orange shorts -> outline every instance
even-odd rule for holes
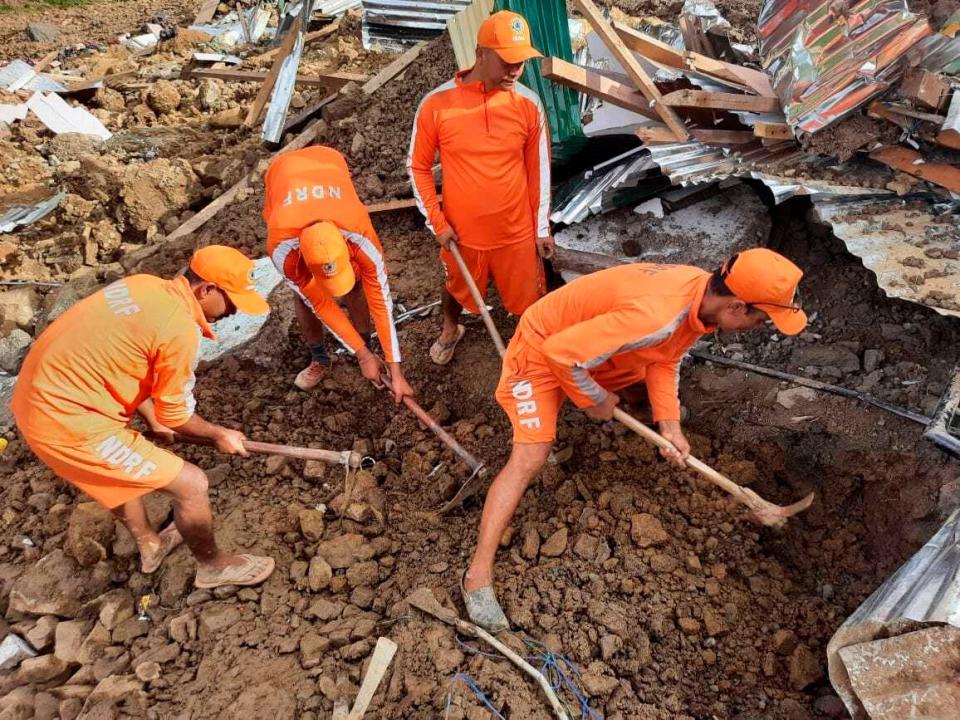
[[[545,281],[542,263],[536,248],[536,243],[525,241],[490,250],[477,250],[459,245],[461,255],[482,296],[486,297],[486,289],[492,277],[505,308],[511,313],[519,316],[545,293]],[[479,313],[455,259],[448,250],[441,248],[440,258],[445,270],[447,290],[464,308],[475,314]]]
[[[28,436],[24,438],[36,456],[56,474],[109,509],[113,508],[166,486],[180,474],[184,464],[184,460],[150,442],[139,433],[129,428],[123,427],[76,446],[63,446],[33,441]]]

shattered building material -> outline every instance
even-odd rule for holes
[[[909,11],[904,0],[865,0],[851,7],[824,0],[765,0],[761,8],[758,24],[763,65],[774,77],[774,86],[784,106],[788,123],[799,132],[812,133],[829,126],[859,109],[899,78],[901,68],[897,61],[918,42],[933,32],[924,16]]]
[[[953,513],[934,536],[860,605],[835,633],[827,647],[830,681],[855,720],[895,720],[914,715],[919,708],[925,708],[923,717],[947,718],[953,716],[960,700],[955,680],[955,668],[960,659],[960,591],[960,513],[960,509]],[[914,632],[917,623],[939,623],[946,627],[928,627]]]
[[[960,317],[960,305],[956,290],[960,282],[960,269],[956,262],[960,237],[960,216],[949,212],[937,212],[937,207],[924,195],[907,198],[873,198],[845,200],[839,197],[822,199],[814,198],[814,212],[819,219],[830,226],[834,235],[844,243],[849,251],[862,259],[864,265],[876,275],[878,284],[888,296],[899,298],[930,307],[940,314]]]
[[[690,107],[736,111],[770,113],[774,112],[779,113],[781,109],[778,98],[753,95],[719,92],[712,92],[690,89],[680,89],[664,95],[662,99],[664,103],[673,107]]]
[[[936,142],[949,148],[960,150],[960,92],[955,92],[950,103],[948,111],[945,119],[936,138]]]
[[[952,91],[952,87],[949,81],[941,75],[922,68],[912,68],[905,73],[900,86],[900,94],[910,102],[923,108],[934,111],[941,111],[945,109],[947,101]]]
[[[58,95],[54,93],[44,94],[36,91],[26,102],[27,108],[37,116],[45,126],[55,134],[76,133],[93,136],[105,141],[112,137],[112,133],[104,126],[102,122],[82,106],[72,107]]]
[[[281,74],[287,66],[286,60],[294,53],[296,46],[302,51],[302,35],[303,25],[301,19],[297,18],[283,39],[276,57],[253,102],[250,107],[243,123],[244,127],[252,127],[258,122]],[[299,53],[295,57],[299,65]],[[294,65],[294,75],[297,69]]]
[[[945,188],[955,193],[960,193],[960,167],[947,163],[927,162],[919,152],[905,147],[884,147],[870,153],[870,158],[881,162],[895,169],[920,178]]]
[[[601,74],[568,62],[556,57],[545,57],[541,62],[541,72],[542,76],[564,86],[595,97],[653,120],[659,121],[659,115],[651,109],[649,103],[642,94],[631,86],[616,81]]]
[[[450,19],[470,5],[470,0],[363,0],[362,38],[364,47],[370,49],[375,43],[392,50],[401,51],[416,43],[429,40],[439,35],[445,30]]]
[[[57,93],[66,91],[68,87],[45,75],[36,73],[31,65],[21,60],[17,59],[12,61],[0,69],[0,85],[8,90],[19,89],[31,90],[38,92],[50,92]]]
[[[941,449],[950,453],[955,457],[960,457],[960,429],[955,426],[957,411],[960,404],[960,367],[954,367],[950,382],[937,404],[930,422],[924,433],[924,438],[933,443]]]
[[[493,12],[494,0],[474,0],[468,6],[451,17],[447,23],[447,29],[457,62],[458,68],[462,70],[473,66],[476,59],[476,41],[480,26],[487,17]]]
[[[309,21],[310,3],[304,0],[303,6],[304,10],[289,31],[294,37],[292,50],[281,61],[279,56],[277,62],[281,63],[265,118],[261,138],[268,144],[278,144],[282,136],[285,121],[298,77],[297,73],[304,47],[304,32]]]
[[[0,233],[10,233],[18,227],[29,225],[41,219],[57,208],[65,196],[65,192],[61,191],[42,201],[30,206],[16,206],[9,209],[0,217]]]

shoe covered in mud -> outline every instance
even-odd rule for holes
[[[195,577],[195,587],[202,589],[209,589],[227,585],[248,586],[257,585],[267,580],[274,571],[275,563],[271,557],[243,554],[237,556],[244,561],[237,565],[229,565],[221,569],[200,566]]]
[[[296,387],[302,390],[307,391],[314,389],[321,381],[326,371],[326,367],[318,362],[311,362],[310,365],[300,372],[296,377],[294,383]]]
[[[496,634],[505,630],[509,629],[509,623],[498,602],[492,586],[486,586],[474,591],[467,592],[464,584],[465,578],[465,572],[461,582],[461,590],[469,619],[474,623],[492,634]]]

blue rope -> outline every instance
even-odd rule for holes
[[[479,688],[474,680],[467,674],[462,672],[458,672],[451,678],[451,687],[448,693],[445,714],[445,718],[449,717],[450,708],[452,703],[453,687],[458,680],[463,682],[473,693],[487,708],[491,713],[495,717],[499,720],[507,720],[489,700],[483,691]]]
[[[579,688],[575,680],[579,678],[581,673],[577,666],[565,657],[554,653],[541,644],[527,639],[527,644],[539,653],[536,659],[541,662],[540,671],[547,679],[554,691],[560,696],[565,689],[575,699],[581,720],[603,720],[603,716],[597,711],[590,707],[589,701]]]

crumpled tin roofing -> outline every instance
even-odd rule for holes
[[[846,7],[832,0],[765,0],[759,16],[758,31],[764,67],[774,76],[774,87],[784,106],[788,123],[799,131],[811,133],[827,127],[863,106],[868,100],[887,89],[900,75],[902,69],[896,61],[933,31],[925,17],[909,11],[905,0],[862,0]]]
[[[784,169],[808,156],[807,152],[792,143],[784,143],[768,146],[761,145],[744,148],[732,148],[705,145],[696,141],[691,142],[646,146],[653,161],[674,185],[684,185],[705,183],[732,177],[750,176],[753,171],[763,169],[769,171]]]
[[[402,49],[413,45],[422,40],[428,40],[442,33],[446,29],[448,20],[471,4],[471,0],[363,0],[362,36],[364,47],[369,48],[375,43],[379,43],[389,48]]]

